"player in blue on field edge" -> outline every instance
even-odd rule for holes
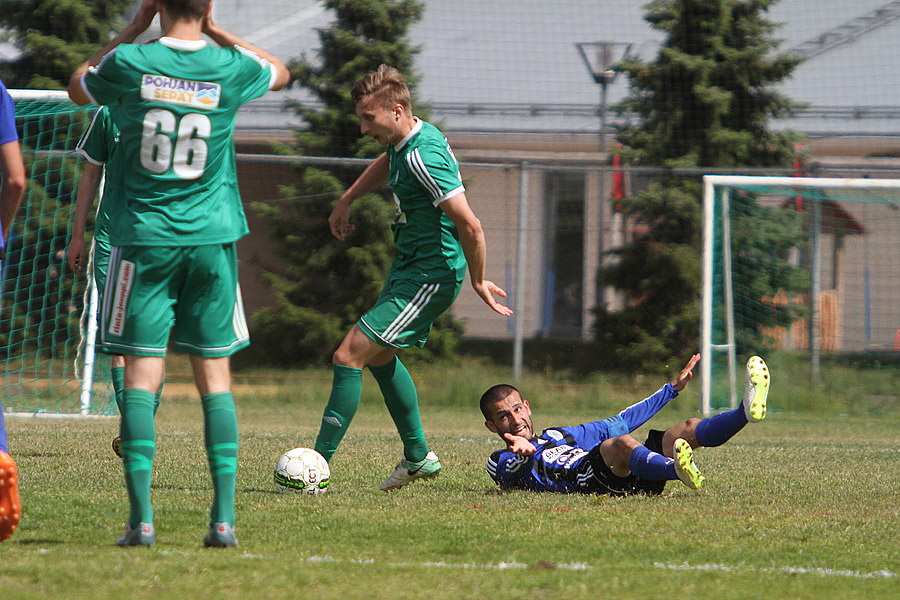
[[[488,429],[501,437],[507,445],[506,449],[492,452],[486,467],[493,480],[503,489],[518,489],[564,493],[597,493],[618,496],[636,494],[659,495],[668,480],[680,480],[693,490],[702,487],[704,479],[694,461],[694,448],[721,446],[734,436],[749,422],[759,422],[765,417],[770,378],[766,363],[758,356],[751,357],[746,366],[747,381],[741,407],[704,419],[691,418],[664,431],[651,429],[645,444],[639,443],[631,434],[652,417],[686,386],[700,357],[695,353],[675,379],[647,398],[625,409],[614,417],[574,426],[547,428],[539,435],[535,434],[529,403],[514,386],[503,384],[493,386],[481,397],[480,406]]]

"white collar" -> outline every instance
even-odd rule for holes
[[[158,41],[162,44],[168,47],[181,50],[192,51],[201,50],[207,46],[207,42],[204,40],[186,40],[169,37],[161,37]]]
[[[423,122],[414,116],[413,118],[416,122],[411,132],[395,145],[395,150],[399,152],[406,144],[409,140],[417,134],[422,128]]]

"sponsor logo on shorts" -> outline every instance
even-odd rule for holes
[[[141,84],[141,99],[207,110],[218,108],[221,95],[221,85],[214,83],[202,82],[156,75],[143,74]]]
[[[131,262],[122,260],[119,264],[118,272],[115,287],[113,291],[113,304],[109,320],[108,332],[112,335],[121,336],[125,326],[127,305],[134,279],[135,265]]]

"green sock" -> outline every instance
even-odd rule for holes
[[[128,388],[122,390],[121,447],[126,484],[129,496],[130,508],[129,526],[135,528],[140,522],[153,523],[153,513],[150,501],[150,492],[153,460],[155,453],[155,436],[153,406],[153,394],[147,390]]]
[[[157,413],[159,406],[165,381],[165,376],[163,380],[158,389],[154,399],[154,416]]]
[[[114,390],[115,400],[120,413],[122,415],[121,395],[124,388],[124,367],[111,367],[111,379]],[[153,413],[156,415],[159,406],[165,379],[164,379],[157,392],[154,399]]]
[[[120,415],[123,413],[122,408],[122,392],[124,388],[124,367],[111,367],[111,378],[114,391],[114,396]]]
[[[358,408],[361,399],[362,379],[362,370],[357,368],[334,364],[333,369],[333,384],[328,403],[324,412],[320,430],[314,448],[329,462],[346,432]]]
[[[417,394],[413,380],[405,367],[398,358],[394,357],[393,361],[381,366],[369,368],[378,383],[385,400],[387,407],[396,426],[404,446],[404,455],[407,460],[417,462],[425,458],[428,448],[424,435],[417,399]]]
[[[213,483],[214,493],[210,519],[211,523],[226,522],[233,527],[235,520],[234,508],[238,444],[238,428],[233,397],[230,391],[203,396],[202,401],[204,416],[206,449]]]

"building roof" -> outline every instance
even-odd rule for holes
[[[456,0],[452,2],[427,0],[424,16],[410,31],[411,41],[422,48],[416,60],[421,83],[417,95],[432,106],[432,114],[451,131],[597,132],[599,127],[600,90],[580,57],[576,43],[602,41],[628,43],[643,60],[653,60],[663,36],[645,21],[643,3],[632,0],[568,0],[559,3],[534,0]],[[776,125],[815,135],[897,135],[900,124],[900,40],[900,3],[875,0],[783,0],[775,4],[768,16],[771,21],[782,24],[775,35],[783,40],[780,48],[810,55],[778,89],[808,107]],[[307,0],[216,0],[214,7],[218,22],[285,59],[302,56],[315,60],[319,42],[317,28],[327,27],[333,18],[320,2]],[[300,91],[260,100],[241,116],[240,127],[290,125],[283,114],[276,116],[284,95],[304,96]],[[626,79],[622,77],[607,86],[607,106],[623,98],[628,91]]]

